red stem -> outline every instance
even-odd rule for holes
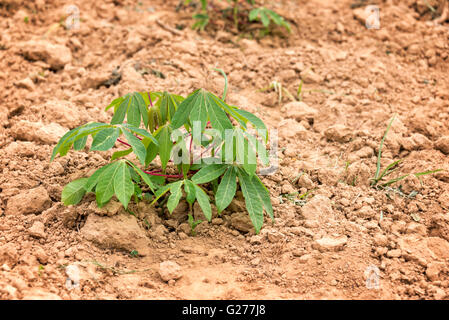
[[[143,170],[144,173],[155,176],[160,176],[168,178],[182,178],[183,176],[182,174],[178,175],[170,175],[157,173],[153,171],[154,172],[144,171]],[[156,170],[159,171],[160,173],[160,170]]]
[[[117,141],[129,147],[131,147],[131,145],[126,142],[122,141],[124,140],[118,139],[117,140]]]
[[[150,107],[153,107],[152,100],[151,99],[150,92],[148,92],[148,96],[150,104]]]

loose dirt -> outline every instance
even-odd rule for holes
[[[449,295],[449,23],[430,21],[444,11],[444,1],[428,1],[440,11],[433,12],[421,1],[372,1],[380,7],[380,29],[365,28],[365,1],[266,1],[266,5],[287,18],[293,28],[290,35],[282,33],[260,39],[245,39],[218,21],[206,32],[199,33],[190,29],[193,8],[175,9],[180,1],[36,1],[0,0],[0,299],[420,299],[448,299]],[[51,150],[65,131],[89,121],[109,121],[112,113],[103,110],[115,97],[137,90],[165,90],[184,95],[201,86],[220,95],[225,81],[212,68],[222,68],[229,77],[228,102],[258,114],[279,137],[279,171],[262,179],[270,189],[276,220],[272,225],[268,219],[259,236],[252,231],[240,195],[222,216],[200,224],[192,237],[185,221],[187,206],[183,202],[171,216],[159,208],[150,208],[142,203],[133,207],[134,216],[127,214],[116,202],[97,210],[90,195],[77,207],[64,207],[60,202],[61,189],[71,180],[87,175],[108,161],[111,153],[71,151],[69,155],[49,163]],[[439,173],[418,178],[411,176],[386,190],[377,190],[368,185],[375,172],[378,146],[392,115],[398,114],[384,144],[382,166],[402,158],[397,175],[443,168]],[[276,91],[260,91],[275,80],[294,95],[303,78],[302,102],[283,97],[281,103]],[[76,5],[80,19],[76,28],[64,28],[68,5]],[[309,194],[299,200],[294,193]],[[194,216],[202,217],[197,207]]]

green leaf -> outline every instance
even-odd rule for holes
[[[229,206],[233,199],[235,195],[237,187],[236,176],[235,171],[233,167],[229,167],[221,180],[221,181],[218,187],[217,192],[215,195],[215,200],[218,211],[220,213]]]
[[[179,106],[173,117],[171,124],[172,128],[176,129],[180,127],[186,123],[192,110],[196,104],[199,97],[199,95],[200,89],[199,89],[195,91],[184,100]]]
[[[243,195],[245,199],[245,204],[251,220],[255,229],[256,233],[259,233],[264,221],[263,212],[263,207],[257,192],[252,182],[254,176],[250,176],[243,170],[239,168],[238,173],[239,181]]]
[[[69,136],[70,136],[80,128],[74,128],[63,135],[54,148],[51,156],[50,162],[54,160],[55,157],[60,150],[60,148],[64,143]]]
[[[116,109],[124,99],[124,97],[120,97],[115,99],[111,102],[111,104],[106,107],[105,109],[106,111],[113,106],[115,111]]]
[[[223,174],[227,167],[226,165],[222,164],[211,164],[199,170],[191,179],[193,183],[197,184],[201,184],[209,182],[217,178]]]
[[[126,209],[131,198],[134,193],[134,184],[132,181],[131,175],[128,168],[127,164],[124,162],[119,162],[114,177],[113,188],[114,186],[114,192],[117,198],[123,205]]]
[[[128,161],[126,162],[131,165],[133,168],[139,175],[149,187],[151,190],[153,193],[156,188],[155,188],[154,184],[149,175],[144,172],[134,164],[132,162]]]
[[[129,154],[132,152],[132,148],[130,148],[128,149],[114,152],[111,158],[111,162],[112,161],[116,159],[120,158]]]
[[[150,142],[147,147],[146,152],[147,152],[145,162],[145,166],[147,166],[154,160],[158,153],[159,149],[157,145],[151,142]],[[142,140],[145,141],[145,140],[146,139]]]
[[[195,185],[189,180],[185,180],[184,189],[186,193],[186,199],[189,204],[192,205],[196,199],[195,189]]]
[[[256,190],[265,210],[274,222],[274,214],[271,201],[270,195],[268,190],[257,175],[255,175],[252,179],[253,184]]]
[[[75,180],[66,185],[62,191],[61,200],[65,205],[74,205],[80,202],[86,192],[85,186],[88,179],[86,178],[80,178],[82,179]]]
[[[73,144],[79,140],[84,140],[84,138],[91,134],[94,134],[99,131],[106,128],[110,128],[112,125],[96,122],[92,122],[94,123],[89,123],[73,129],[66,133],[58,142],[52,153],[51,160],[49,161],[53,161],[58,152],[61,156],[65,156],[68,152]],[[77,143],[78,148],[82,142],[82,141]]]
[[[270,161],[268,152],[263,144],[255,137],[247,132],[244,132],[244,135],[246,138],[250,143],[251,144],[247,147],[254,149],[252,150],[256,151],[260,158],[262,163],[266,166],[268,165]]]
[[[233,128],[232,124],[224,111],[221,106],[221,103],[226,104],[220,98],[211,93],[208,92],[206,93],[207,97],[206,101],[207,103],[207,109],[211,123],[212,127],[219,130],[220,132],[224,132],[224,130]]]
[[[140,113],[142,117],[142,121],[143,121],[145,127],[148,128],[148,124],[149,120],[147,103],[143,97],[143,95],[146,93],[141,93],[137,94],[136,92],[135,98],[138,102],[138,105]]]
[[[158,200],[166,193],[170,190],[170,185],[165,185],[158,189],[155,194],[155,197],[152,202],[151,205],[154,205],[157,201]]]
[[[144,145],[141,140],[140,140],[127,130],[122,130],[122,131],[126,138],[128,142],[131,146],[134,152],[141,163],[142,165],[145,164],[146,154],[146,149]]]
[[[82,138],[75,141],[73,146],[74,150],[78,150],[78,151],[83,149],[85,147],[87,140],[88,136],[86,136]]]
[[[139,100],[135,98],[140,96],[140,94],[134,95],[134,93],[131,97],[130,105],[129,105],[127,113],[127,123],[135,127],[140,127],[141,117],[139,105]],[[144,103],[143,98],[140,102]]]
[[[434,170],[430,170],[422,172],[416,173],[413,174],[417,177],[418,177],[430,174],[436,173],[444,170],[442,169],[438,169]]]
[[[394,115],[391,119],[389,123],[382,139],[380,143],[377,160],[377,166],[375,175],[373,179],[373,181],[377,182],[379,179],[380,170],[381,164],[381,158],[383,145],[387,135],[395,118],[396,115]]]
[[[266,12],[265,13],[265,9],[264,9],[260,11],[260,17],[261,21],[264,26],[264,27],[268,27],[270,23],[270,20]]]
[[[129,104],[131,99],[129,95],[125,96],[127,97],[124,97],[120,104],[118,106],[114,113],[113,117],[111,121],[111,124],[119,124],[123,123],[126,113],[127,113]]]
[[[121,162],[114,162],[104,170],[98,178],[98,182],[96,186],[96,200],[99,207],[103,206],[106,203],[111,199],[114,194],[114,178],[118,168]]]
[[[212,212],[210,202],[210,200],[208,196],[202,188],[197,185],[194,185],[195,190],[195,194],[200,207],[208,221],[211,221],[212,216]]]
[[[181,198],[182,194],[181,186],[183,185],[184,181],[182,180],[170,184],[170,190],[171,194],[168,199],[167,203],[167,207],[170,213],[170,215],[173,211],[178,205]]]
[[[168,126],[164,126],[159,133],[157,139],[158,137],[159,147],[159,154],[163,170],[165,170],[167,164],[169,160],[171,155],[171,151],[173,147],[173,144],[170,137],[171,133],[169,128]]]
[[[257,164],[256,153],[249,142],[245,137],[242,130],[239,128],[235,128],[235,134],[236,142],[235,140],[236,152],[236,159],[237,163],[241,165],[249,175],[253,175],[257,168]]]
[[[266,144],[268,140],[268,131],[266,126],[262,120],[253,114],[245,110],[235,108],[234,111],[240,115],[248,120],[255,128],[264,132],[264,140]]]
[[[98,132],[95,136],[92,143],[91,150],[101,151],[105,151],[110,149],[114,146],[116,141],[120,134],[120,129],[118,128],[107,128]]]
[[[110,166],[115,164],[115,161],[114,163],[110,163],[104,166],[97,170],[89,177],[87,182],[85,186],[86,192],[90,192],[97,184],[102,173]]]
[[[249,14],[249,20],[252,21],[256,20],[258,18],[259,14],[260,8],[256,8],[252,10],[251,10]]]
[[[152,142],[157,144],[158,143],[157,141],[152,134],[145,130],[137,127],[132,126],[128,124],[122,124],[122,127],[129,129],[132,133],[142,136],[142,137],[150,139]]]
[[[175,113],[178,108],[178,105],[183,101],[183,97],[171,94],[167,92],[163,92],[160,99],[158,100],[156,104],[160,111],[161,115],[162,122],[164,125],[167,121],[171,121]]]

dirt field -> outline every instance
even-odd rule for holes
[[[290,22],[293,31],[253,40],[241,37],[218,20],[203,33],[191,30],[193,8],[175,10],[179,0],[106,1],[0,0],[0,299],[424,299],[449,299],[449,22],[433,23],[431,11],[419,0],[370,2],[380,6],[380,29],[365,28],[364,1],[285,0],[264,2]],[[65,207],[60,203],[62,187],[73,179],[88,175],[107,162],[112,152],[75,152],[49,163],[51,150],[66,131],[89,121],[109,122],[112,112],[103,110],[113,99],[128,92],[165,90],[184,95],[201,86],[220,95],[225,81],[212,68],[222,68],[229,77],[228,102],[259,115],[279,137],[279,172],[261,179],[270,189],[276,220],[273,226],[267,219],[260,235],[255,235],[238,197],[219,219],[198,225],[196,237],[187,235],[185,218],[186,205],[181,204],[172,216],[143,204],[135,207],[136,217],[126,214],[115,202],[99,211],[92,196],[87,196],[79,206]],[[441,169],[438,173],[420,177],[411,176],[383,191],[370,187],[370,178],[374,175],[380,141],[393,114],[397,114],[383,147],[382,166],[402,158],[396,175]],[[294,95],[297,89],[303,78],[303,101],[293,101],[284,95],[280,104],[276,91],[259,91],[277,80]],[[63,28],[67,5],[77,5],[80,19],[78,28]],[[160,277],[160,262],[176,262],[173,279],[165,283]],[[303,200],[293,196],[310,192]],[[134,257],[130,251],[137,250],[142,256]],[[144,219],[151,221],[151,228],[143,223]]]

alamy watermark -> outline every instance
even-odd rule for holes
[[[365,273],[366,283],[366,287],[369,289],[373,289],[377,290],[380,289],[380,271],[378,267],[374,265],[371,265],[366,268],[364,275]]]
[[[374,5],[368,5],[365,9],[365,13],[367,16],[365,23],[366,28],[371,29],[380,29],[380,10],[378,6]]]
[[[65,21],[65,23],[66,29],[71,30],[78,30],[80,26],[80,12],[79,8],[75,5],[68,5],[65,10],[67,15],[68,15]]]

